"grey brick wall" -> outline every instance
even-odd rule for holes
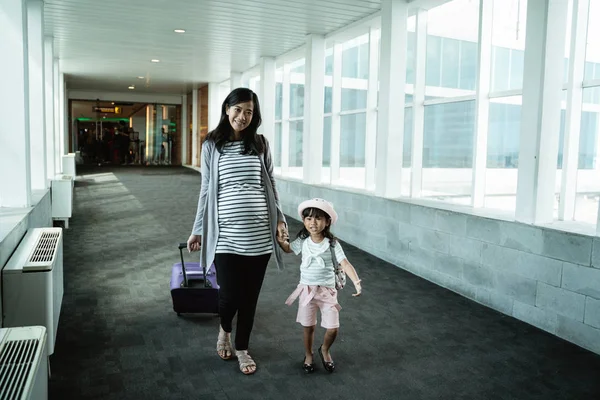
[[[508,221],[504,221],[397,201],[384,199],[354,192],[304,184],[297,181],[277,179],[281,203],[285,213],[297,219],[297,206],[301,201],[314,197],[320,197],[333,202],[340,218],[333,230],[341,239],[403,269],[496,310],[523,321],[600,354],[600,238],[580,235]]]

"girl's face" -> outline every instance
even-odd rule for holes
[[[235,105],[226,107],[226,112],[231,126],[235,132],[240,132],[247,128],[250,124],[252,120],[253,114],[253,110],[254,106],[252,100],[247,102],[239,103]]]
[[[330,224],[329,219],[324,216],[313,215],[313,216],[310,215],[303,218],[304,226],[311,236],[319,236],[328,225]]]

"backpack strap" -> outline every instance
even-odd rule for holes
[[[330,247],[329,247],[331,254],[334,270],[335,271],[337,271],[338,267],[338,265],[334,249],[336,242],[335,240],[331,240],[330,243]]]

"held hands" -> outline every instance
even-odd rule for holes
[[[354,282],[353,283],[356,291],[357,292],[352,294],[353,297],[357,297],[361,295],[362,291],[361,282],[361,280],[356,280],[358,281]]]
[[[197,235],[191,234],[187,241],[187,246],[188,252],[192,252],[199,251],[200,249],[202,237],[201,235]]]
[[[288,240],[289,242],[289,234],[286,225],[283,221],[279,221],[278,223],[277,230],[277,238],[278,243],[282,244],[287,242]]]

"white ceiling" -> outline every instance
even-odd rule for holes
[[[328,34],[378,11],[381,6],[381,0],[109,0],[45,0],[45,34],[54,37],[55,53],[59,58],[69,89],[78,89],[120,92],[126,91],[129,85],[135,85],[135,92],[181,94],[191,89],[192,85],[210,82],[220,82],[229,78],[231,71],[244,71],[258,64],[262,56],[278,56],[303,45],[307,34]],[[187,30],[183,35],[172,31],[179,28]],[[159,59],[161,63],[152,63],[150,59]]]

